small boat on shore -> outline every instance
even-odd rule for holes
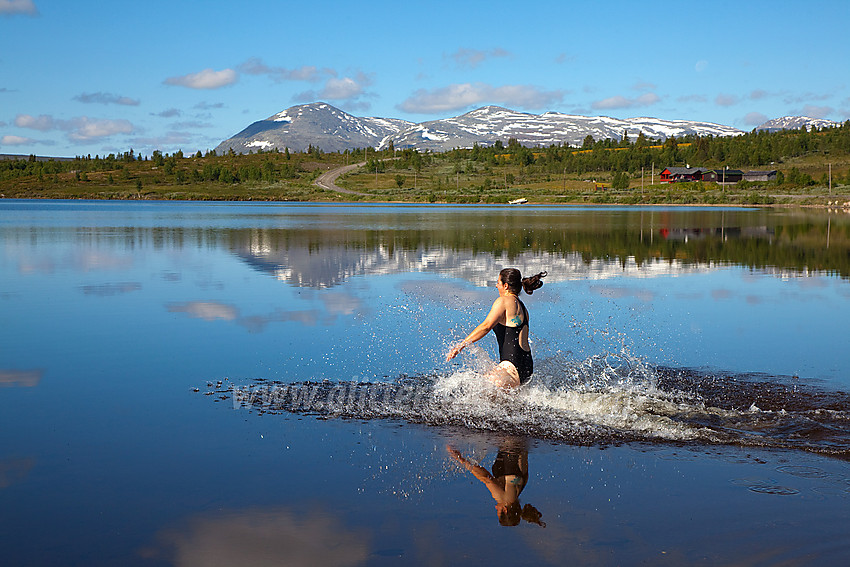
[[[525,198],[520,198],[513,200],[509,201],[509,204],[515,205],[518,204],[524,204],[528,202],[529,201]]]

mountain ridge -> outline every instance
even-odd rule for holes
[[[564,144],[579,146],[589,134],[596,140],[609,139],[620,140],[624,134],[634,139],[641,133],[650,140],[691,135],[736,136],[746,133],[736,128],[715,123],[686,120],[669,120],[647,117],[621,119],[605,116],[582,116],[550,111],[539,114],[526,113],[495,105],[484,106],[454,117],[416,123],[400,119],[372,117],[355,117],[323,101],[290,107],[267,118],[253,123],[238,133],[220,143],[214,150],[218,153],[233,151],[239,153],[270,149],[304,151],[312,146],[328,153],[367,147],[384,150],[391,144],[397,149],[408,148],[440,152],[460,147],[489,146],[515,138],[521,145],[532,147]],[[828,120],[805,117],[782,117],[765,122],[755,130],[799,129],[802,125],[830,126],[839,124]]]

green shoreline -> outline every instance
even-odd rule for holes
[[[130,150],[124,154],[55,160],[30,156],[25,159],[0,160],[0,198],[127,200],[424,203],[476,204],[504,204],[522,198],[533,204],[689,205],[810,207],[850,209],[850,120],[838,127],[770,133],[754,132],[733,138],[691,137],[656,142],[651,140],[586,140],[581,149],[563,145],[529,149],[512,140],[489,147],[460,148],[438,154],[388,148],[380,151],[369,148],[327,154],[315,147],[301,153],[274,150],[255,153],[218,155],[210,151],[187,156],[178,150],[173,156],[156,151],[145,157]],[[657,183],[665,167],[686,167],[691,163],[707,170],[771,171],[776,179],[723,185],[710,182]],[[340,176],[326,175],[344,167]],[[316,185],[322,175],[324,188]]]

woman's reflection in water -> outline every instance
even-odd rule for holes
[[[446,446],[447,453],[452,457],[486,486],[496,502],[496,509],[500,524],[504,526],[517,526],[522,519],[545,528],[545,522],[541,521],[542,514],[530,504],[520,505],[519,496],[528,482],[528,450],[525,440],[518,438],[507,438],[502,442],[492,467],[492,474],[482,467],[465,458],[459,451],[450,445]]]

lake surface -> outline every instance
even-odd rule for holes
[[[850,215],[820,211],[696,208],[497,207],[88,202],[0,200],[0,562],[5,565],[440,565],[518,562],[560,565],[841,565],[850,553]],[[494,391],[481,379],[495,356],[495,340],[488,336],[447,364],[446,350],[482,320],[496,295],[495,280],[502,267],[549,272],[544,287],[523,299],[529,311],[535,374],[529,384],[513,394]],[[521,490],[515,515],[500,522],[490,477],[504,477]]]

